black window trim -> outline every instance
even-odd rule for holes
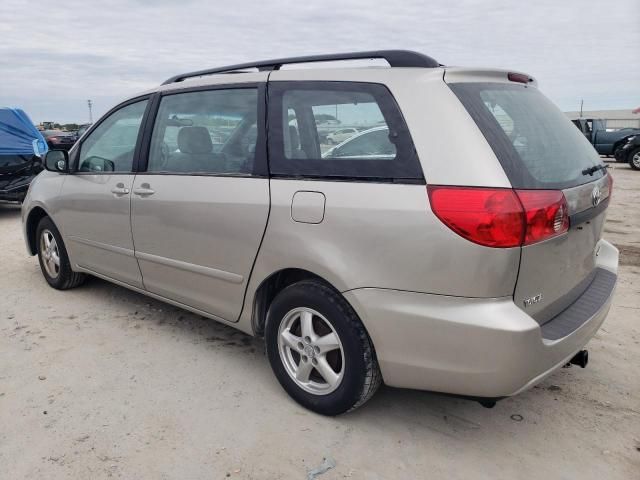
[[[284,179],[360,182],[374,183],[426,184],[421,164],[408,126],[398,103],[393,94],[385,84],[377,82],[371,82],[340,80],[273,80],[269,80],[267,88],[267,96],[269,105],[267,123],[267,138],[269,161],[269,174],[271,178]],[[404,161],[408,167],[416,170],[415,174],[409,177],[379,175],[374,176],[346,174],[325,175],[314,173],[290,173],[274,172],[272,165],[274,156],[284,158],[284,144],[281,133],[282,125],[283,95],[288,90],[341,90],[350,91],[354,90],[371,94],[377,101],[383,115],[385,109],[392,109],[392,114],[397,115],[397,119],[402,127],[406,129],[408,140],[406,147],[409,152]],[[379,103],[380,98],[368,87],[376,85],[384,88],[387,94],[391,104]],[[371,160],[364,159],[351,161],[358,162],[358,167],[366,166],[364,162],[377,162],[381,160]],[[326,161],[321,159],[305,159],[305,161],[316,162]],[[350,162],[350,160],[338,160],[342,162]]]
[[[138,163],[143,134],[147,119],[151,110],[153,94],[144,94],[127,100],[116,105],[107,112],[84,133],[82,142],[72,148],[69,173],[76,175],[131,175],[135,173]],[[135,145],[131,171],[109,172],[82,172],[77,170],[80,156],[83,145],[93,132],[96,129],[113,114],[125,107],[147,100],[147,103],[139,129]]]
[[[266,80],[257,82],[241,82],[194,86],[164,90],[155,93],[151,103],[152,107],[144,124],[139,160],[136,165],[138,173],[146,175],[222,177],[239,178],[268,178],[266,135]],[[152,135],[160,105],[161,99],[167,96],[185,93],[222,90],[236,90],[238,89],[257,89],[258,97],[256,150],[253,168],[253,172],[249,173],[186,172],[148,172],[148,164]]]

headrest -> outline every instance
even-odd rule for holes
[[[181,153],[194,154],[204,154],[211,153],[213,149],[211,138],[207,129],[201,126],[188,126],[180,128],[178,135],[177,140],[178,147]]]
[[[295,126],[291,125],[289,127],[289,131],[291,147],[294,151],[295,150],[299,149],[300,145],[299,137],[297,128]]]

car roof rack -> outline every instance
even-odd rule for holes
[[[365,59],[385,59],[391,67],[404,67],[433,68],[443,66],[432,58],[419,52],[404,50],[380,50],[376,51],[353,52],[349,53],[292,57],[239,64],[185,73],[174,76],[166,80],[162,85],[180,82],[190,78],[223,73],[237,73],[241,70],[255,68],[261,71],[270,71],[279,70],[283,65],[307,63]]]

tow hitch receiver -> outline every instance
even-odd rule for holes
[[[581,350],[571,359],[568,365],[577,365],[581,367],[582,368],[586,368],[589,358],[588,354],[588,350]]]

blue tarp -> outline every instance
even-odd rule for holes
[[[25,112],[20,109],[12,108],[0,108],[0,155],[35,155],[41,157],[49,150],[46,142],[41,134],[33,124]]]

